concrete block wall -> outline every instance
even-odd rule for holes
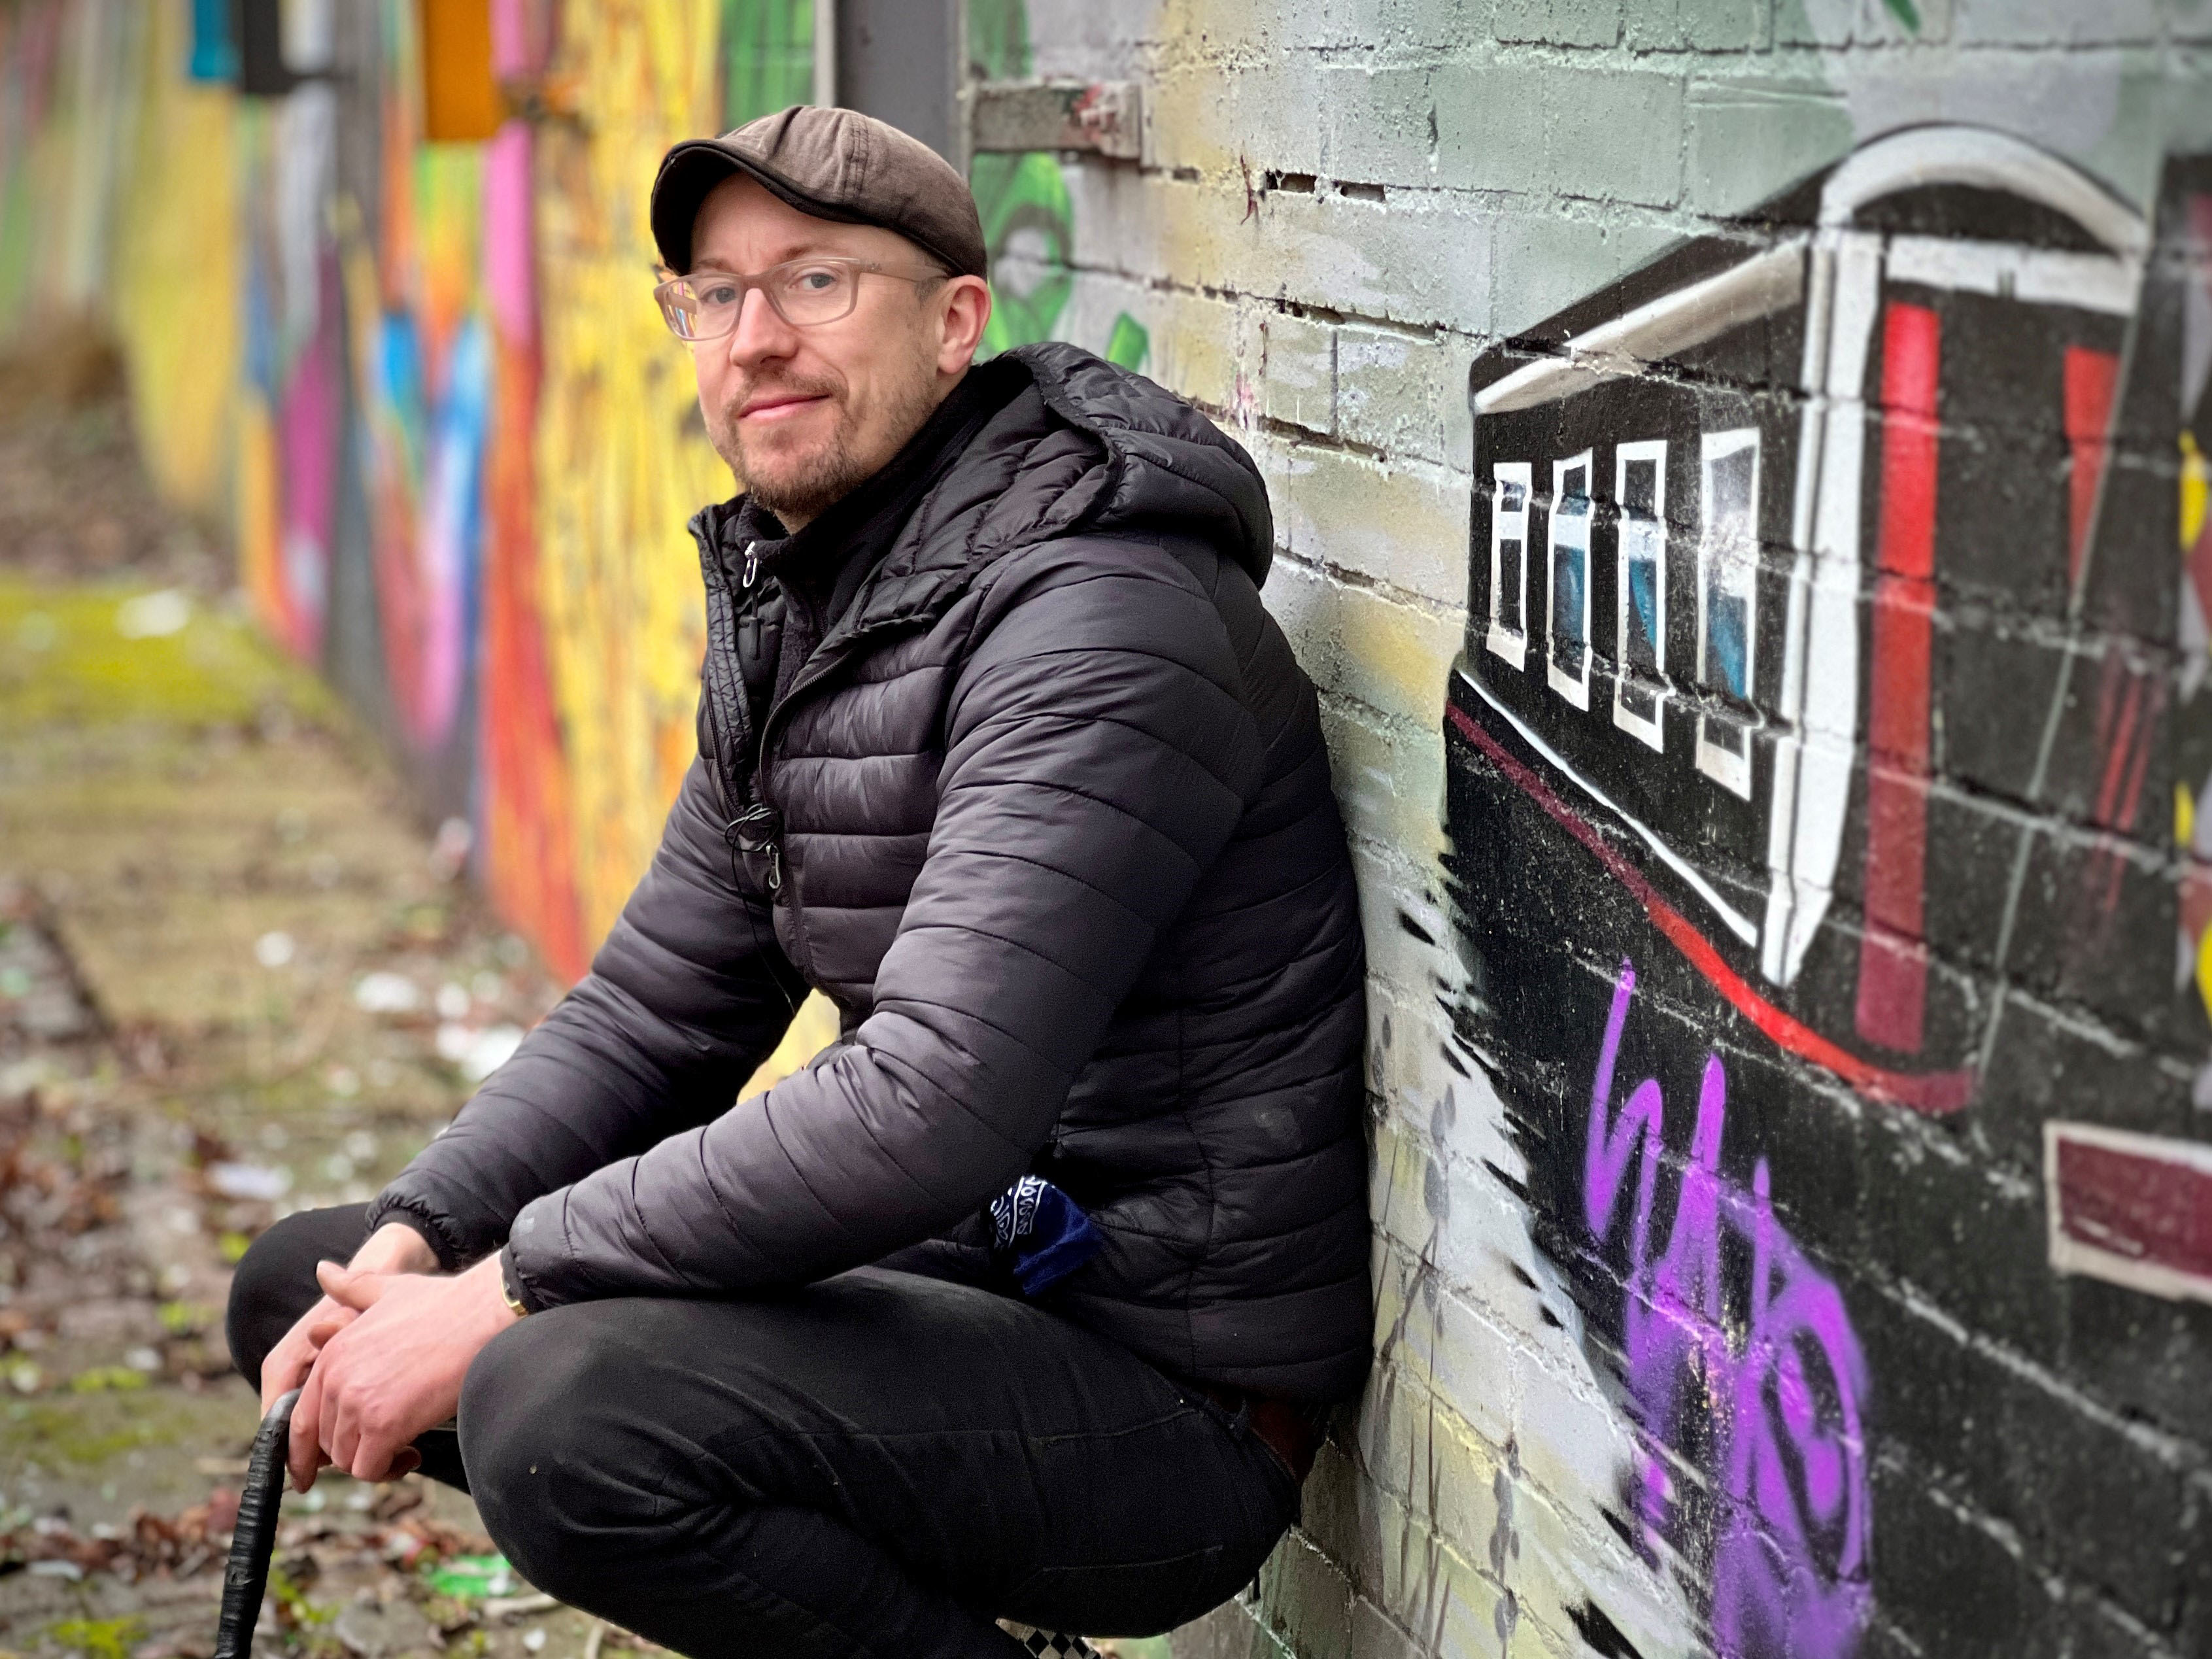
[[[1305,1519],[1241,1603],[1174,1638],[1177,1659],[1419,1655],[2163,1655],[2212,1652],[2212,1081],[2202,793],[2212,769],[2202,592],[2212,324],[2212,6],[2148,0],[1029,0],[1036,72],[1143,84],[1143,160],[1063,159],[1078,278],[1058,331],[1095,345],[1124,314],[1148,331],[1147,372],[1197,400],[1251,447],[1273,491],[1279,555],[1264,594],[1320,687],[1370,929],[1378,1362],[1308,1486]],[[1601,377],[1474,414],[1469,392],[1573,351],[1577,337],[1762,252],[1784,258],[1796,288],[1749,320],[1644,333]],[[1658,644],[1631,660],[1626,444],[1662,445]],[[1501,463],[1533,468],[1517,546],[1522,666],[1490,646]],[[1754,443],[1755,505],[1729,544],[1721,467]],[[1735,592],[1750,613],[1741,673],[1707,649]],[[1741,750],[1741,789],[1697,759],[1708,739]],[[1611,712],[1623,696],[1662,711],[1641,738]]]

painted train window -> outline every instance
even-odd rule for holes
[[[1494,465],[1492,521],[1489,649],[1518,669],[1524,665],[1526,648],[1526,556],[1532,471],[1531,464],[1522,462]]]
[[[1578,708],[1588,708],[1590,665],[1589,581],[1591,451],[1586,450],[1572,459],[1554,463],[1549,545],[1549,601],[1550,651],[1547,676],[1549,685]]]
[[[1615,455],[1615,499],[1618,507],[1617,659],[1620,669],[1615,688],[1613,722],[1656,750],[1664,750],[1662,711],[1667,629],[1664,513],[1665,441],[1650,441],[1620,444]]]
[[[1702,440],[1703,532],[1698,553],[1698,678],[1710,695],[1730,707],[1724,712],[1707,712],[1699,718],[1697,760],[1699,769],[1741,797],[1751,794],[1750,706],[1754,689],[1759,436],[1756,428],[1705,434]]]

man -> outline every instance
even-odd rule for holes
[[[1264,489],[1244,452],[1160,387],[1067,346],[1030,347],[971,368],[991,306],[979,216],[960,176],[915,140],[854,112],[799,107],[669,153],[651,201],[670,325],[691,343],[703,418],[745,493],[694,520],[709,602],[699,745],[655,860],[584,980],[374,1204],[289,1218],[248,1252],[231,1302],[233,1352],[267,1399],[304,1381],[291,1454],[300,1486],[326,1462],[372,1480],[416,1465],[471,1490],[491,1534],[532,1583],[684,1653],[978,1659],[1020,1650],[994,1620],[1101,1634],[1164,1631],[1229,1597],[1295,1518],[1319,1409],[1358,1391],[1370,1343],[1362,1116],[1363,945],[1312,690],[1257,599],[1272,541]],[[811,985],[839,1006],[841,1041],[767,1093],[732,1103]]]

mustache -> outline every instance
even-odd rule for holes
[[[725,419],[733,424],[747,404],[763,395],[836,398],[844,388],[841,380],[780,377],[750,383],[732,393],[724,402],[721,411]]]

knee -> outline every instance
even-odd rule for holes
[[[343,1260],[349,1250],[334,1248],[330,1212],[300,1212],[277,1221],[252,1242],[235,1269],[226,1310],[226,1335],[234,1364],[250,1385],[258,1390],[262,1364],[269,1352],[320,1295],[314,1276],[315,1264],[327,1255]]]
[[[474,1359],[464,1384],[459,1413],[462,1463],[486,1531],[529,1583],[577,1605],[606,1572],[623,1536],[649,1528],[656,1499],[647,1465],[631,1461],[649,1452],[635,1443],[637,1425],[622,1407],[635,1387],[637,1368],[605,1304],[584,1304],[538,1313],[501,1333]]]

